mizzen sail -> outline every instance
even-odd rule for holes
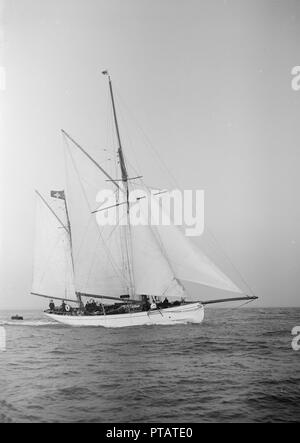
[[[76,300],[72,257],[69,232],[64,199],[53,199],[53,203],[50,207],[40,195],[37,195],[37,212],[36,229],[35,248],[32,293],[41,294],[49,297],[56,298]]]

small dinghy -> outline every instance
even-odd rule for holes
[[[23,321],[24,320],[22,316],[16,315],[17,316],[13,316],[12,315],[11,320],[16,321]]]

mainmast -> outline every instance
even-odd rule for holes
[[[119,157],[122,180],[125,190],[127,210],[127,223],[124,227],[125,234],[124,238],[122,242],[123,250],[125,260],[125,269],[128,276],[129,286],[129,294],[130,298],[134,298],[135,294],[134,281],[134,276],[132,264],[132,249],[130,215],[129,188],[129,178],[124,155],[118,121],[113,88],[112,81],[110,75],[108,71],[103,71],[102,74],[108,77],[110,93],[112,105],[115,126],[118,144],[118,157]]]

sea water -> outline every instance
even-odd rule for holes
[[[24,322],[13,322],[9,320],[13,312],[0,312],[0,328],[4,328],[6,336],[4,349],[0,350],[0,422],[147,422],[171,423],[218,422],[300,422],[300,353],[292,349],[292,329],[300,324],[300,309],[207,309],[205,322],[200,325],[152,326],[111,330],[99,328],[70,328],[53,323],[38,312],[18,312],[24,316]]]

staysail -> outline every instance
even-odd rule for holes
[[[132,238],[133,264],[136,294],[143,294],[164,297],[172,297],[180,299],[186,295],[183,287],[177,279],[173,271],[167,258],[164,254],[159,243],[156,239],[151,227],[147,226],[131,226]]]

